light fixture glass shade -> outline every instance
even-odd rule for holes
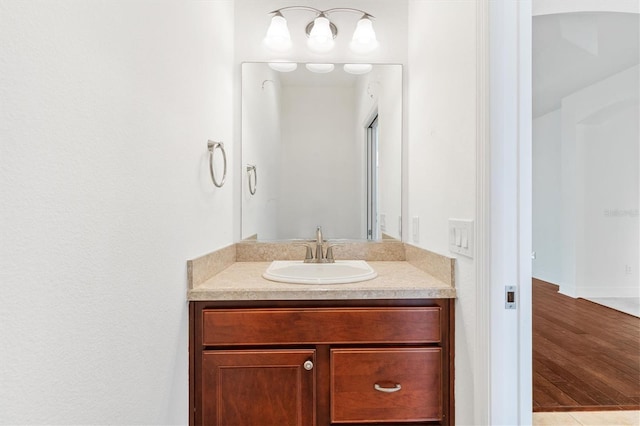
[[[286,20],[278,11],[273,17],[265,37],[263,41],[266,46],[275,51],[281,52],[290,49],[292,45],[291,39]]]
[[[358,75],[361,74],[365,74],[371,71],[372,69],[372,65],[370,64],[344,64],[343,68],[345,72]]]
[[[374,32],[371,20],[369,19],[368,15],[364,15],[358,22],[350,45],[351,50],[357,53],[368,53],[374,50],[378,47],[378,43],[375,32]]]
[[[309,63],[304,66],[310,71],[316,73],[328,73],[333,71],[335,67],[334,68],[334,64],[311,63]]]
[[[308,47],[313,51],[317,53],[325,53],[330,51],[334,46],[334,37],[330,27],[330,21],[323,15],[319,15],[314,21],[314,23],[309,35],[307,42]]]
[[[279,72],[291,72],[296,70],[297,68],[297,63],[293,62],[271,62],[267,65],[272,69]]]

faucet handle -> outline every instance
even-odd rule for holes
[[[342,244],[332,244],[328,246],[326,250],[326,262],[330,263],[334,263],[335,261],[333,251],[333,247],[340,246],[344,245]]]
[[[304,262],[308,262],[306,263],[313,261],[314,258],[313,257],[312,247],[310,244],[304,243],[295,243],[294,245],[298,246],[302,246],[306,247],[306,250]]]

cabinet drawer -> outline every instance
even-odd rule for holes
[[[337,423],[404,422],[438,420],[442,420],[442,357],[441,348],[380,348],[376,349],[331,349],[331,421]]]
[[[441,341],[441,307],[426,307],[406,308],[397,308],[325,308],[237,309],[204,310],[202,317],[202,342],[203,346],[228,345],[318,344],[343,343],[379,343],[386,344],[415,343],[433,343]]]

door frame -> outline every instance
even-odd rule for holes
[[[367,195],[366,206],[367,225],[366,226],[366,240],[376,240],[380,238],[380,230],[378,214],[378,162],[379,150],[378,111],[376,107],[372,116],[366,122],[365,128],[366,142],[366,191]]]
[[[476,222],[477,260],[476,267],[476,342],[474,395],[476,399],[474,416],[478,424],[505,425],[532,423],[531,250],[532,245],[531,216],[532,181],[531,172],[532,150],[531,131],[532,122],[531,109],[531,41],[532,0],[477,0],[477,87]],[[516,286],[516,309],[507,309],[505,303],[505,286]]]
[[[477,301],[477,325],[474,393],[475,397],[475,418],[478,424],[513,424],[526,425],[532,423],[532,328],[531,324],[532,176],[532,16],[556,13],[598,11],[640,13],[640,4],[623,0],[564,1],[550,0],[477,0],[477,7],[477,172],[476,225],[477,257],[476,269]],[[505,310],[505,285],[515,285],[517,289],[517,310]]]

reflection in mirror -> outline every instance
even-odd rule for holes
[[[324,236],[331,239],[376,240],[384,238],[401,238],[402,76],[402,65],[374,65],[370,72],[357,75],[344,72],[342,65],[336,65],[334,71],[326,74],[312,73],[303,65],[290,72],[277,72],[265,63],[243,63],[242,68],[242,239],[255,238],[262,240],[312,239],[317,226],[322,226]],[[260,174],[260,185],[253,191],[254,174]],[[249,173],[248,164],[255,168]]]

